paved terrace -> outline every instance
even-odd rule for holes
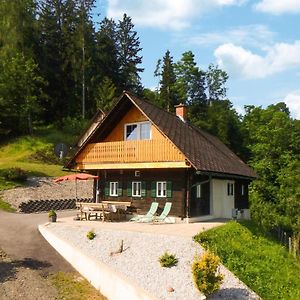
[[[57,223],[65,223],[63,224],[68,225],[98,229],[105,229],[126,231],[148,233],[153,233],[171,235],[188,237],[192,237],[198,233],[207,230],[224,224],[230,220],[226,219],[216,219],[208,221],[193,223],[167,224],[165,223],[160,224],[146,223],[131,222],[127,221],[119,222],[116,221],[112,222],[103,222],[100,220],[92,220],[88,221],[84,220],[80,221],[72,219],[76,216],[76,212],[74,212],[74,217],[60,217],[59,213],[58,211],[58,216]]]

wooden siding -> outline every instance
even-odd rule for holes
[[[166,140],[141,140],[129,141],[109,142],[88,144],[82,152],[78,156],[76,159],[76,164],[101,163],[121,163],[166,162],[185,162],[185,157],[172,143],[165,139]]]
[[[235,180],[234,196],[235,208],[240,209],[248,209],[249,207],[249,189],[248,187],[250,182],[246,180]],[[244,195],[242,195],[242,185],[244,185]]]
[[[102,171],[100,178],[100,193],[102,200],[123,201],[132,201],[133,208],[140,214],[145,214],[149,209],[153,201],[157,201],[159,204],[159,208],[158,212],[161,212],[166,202],[172,202],[172,208],[169,216],[185,217],[186,182],[186,171],[181,169],[165,170],[161,169],[159,170],[140,170],[140,177],[135,177],[135,170],[111,171]],[[151,181],[172,181],[172,197],[170,198],[151,197]],[[146,182],[146,197],[127,197],[127,183],[133,181],[142,181]],[[122,196],[114,197],[105,196],[104,193],[105,182],[109,182],[112,181],[117,181],[122,183]]]
[[[124,128],[125,124],[129,124],[132,123],[149,121],[146,117],[146,116],[141,113],[136,107],[132,107],[111,132],[105,139],[104,141],[106,142],[123,141],[124,139]],[[152,124],[151,127],[151,136],[153,140],[161,140],[166,138],[160,133],[156,127]]]

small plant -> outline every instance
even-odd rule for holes
[[[87,234],[86,235],[89,240],[93,240],[94,239],[96,235],[92,229],[91,231],[87,232]]]
[[[192,270],[194,281],[198,289],[207,296],[219,289],[221,282],[222,284],[223,277],[221,274],[217,274],[217,271],[220,261],[219,257],[208,251],[207,251],[201,256],[196,257],[194,262],[192,266]]]
[[[163,267],[167,267],[169,268],[173,266],[177,265],[178,261],[178,260],[175,255],[176,254],[170,254],[166,251],[160,258],[159,256],[159,261],[161,266]]]
[[[27,179],[27,172],[20,168],[10,168],[2,171],[3,176],[6,180],[15,181],[26,181]]]
[[[53,222],[56,222],[57,216],[56,212],[52,209],[52,211],[51,209],[48,213],[49,220]]]

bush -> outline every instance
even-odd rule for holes
[[[67,117],[62,119],[62,128],[63,132],[71,135],[78,136],[80,135],[87,125],[87,120],[80,118],[75,118]],[[61,126],[57,126],[60,128],[61,128]]]
[[[220,274],[216,274],[220,261],[219,257],[208,251],[207,251],[200,257],[196,257],[194,262],[192,266],[192,270],[194,281],[197,287],[200,291],[206,295],[208,295],[218,290],[223,279],[223,276]]]
[[[26,181],[27,179],[27,172],[20,168],[9,168],[11,169],[6,169],[2,171],[2,175],[6,180],[15,181]]]
[[[48,213],[48,216],[49,218],[57,216],[56,212],[52,209],[52,211],[51,209]]]
[[[89,240],[93,240],[94,239],[96,235],[92,229],[91,231],[87,232],[87,234],[86,235]]]
[[[163,267],[167,267],[169,268],[173,266],[177,265],[178,261],[178,260],[175,255],[176,254],[170,254],[166,251],[159,259],[160,265]]]

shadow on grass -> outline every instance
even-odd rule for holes
[[[232,299],[247,300],[251,298],[252,299],[250,296],[250,292],[245,288],[223,288],[225,289],[221,289],[212,294],[207,297],[207,300],[227,299]]]
[[[30,258],[25,258],[22,260],[12,260],[6,259],[4,260],[0,260],[0,283],[3,283],[9,280],[12,280],[16,279],[16,275],[18,271],[19,268],[28,268],[32,270],[42,270],[46,268],[48,268],[52,266],[50,263],[37,260]]]

